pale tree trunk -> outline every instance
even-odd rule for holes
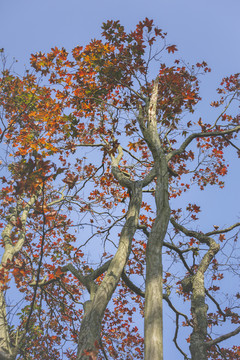
[[[167,207],[162,209],[162,214],[156,218],[151,232],[148,239],[146,258],[146,276],[145,299],[145,321],[144,325],[145,339],[144,337],[145,345],[145,360],[163,360],[163,323],[162,302],[163,298],[162,283],[162,244],[164,240],[167,229],[169,217],[169,210]]]
[[[12,349],[10,344],[10,340],[9,336],[7,319],[6,314],[6,307],[4,295],[3,291],[1,291],[0,294],[0,360],[3,359],[11,359]]]
[[[194,236],[202,243],[206,243],[210,248],[201,261],[196,274],[192,278],[192,288],[191,305],[191,309],[193,320],[193,331],[190,337],[190,349],[192,360],[208,360],[206,343],[207,337],[207,328],[208,324],[207,319],[207,314],[208,306],[205,302],[205,297],[206,299],[204,280],[205,273],[212,259],[216,254],[219,250],[220,246],[212,239],[201,234],[198,237]]]
[[[195,275],[193,280],[193,284],[191,302],[191,310],[193,318],[193,331],[190,338],[190,344],[191,360],[208,360],[206,345],[207,327],[207,313],[208,307],[205,301],[204,273],[199,272]]]
[[[197,239],[201,244],[206,244],[209,248],[207,252],[203,257],[199,265],[195,274],[185,279],[188,289],[192,291],[191,302],[191,309],[193,320],[193,329],[192,333],[190,337],[190,344],[191,360],[208,360],[207,351],[207,328],[208,324],[207,319],[207,314],[208,306],[205,301],[206,296],[205,291],[204,279],[206,270],[207,270],[214,256],[216,255],[220,248],[220,245],[216,243],[214,239],[207,235],[190,230],[187,229],[181,225],[177,224],[174,219],[171,219],[172,224],[179,230],[189,237],[193,237]]]
[[[84,315],[79,333],[77,359],[82,360],[97,359],[98,347],[101,342],[101,326],[104,313],[113,293],[115,290],[127,261],[131,250],[132,239],[137,228],[139,213],[142,201],[142,182],[135,183],[128,180],[128,185],[130,185],[131,197],[128,212],[126,217],[126,221],[121,233],[118,249],[108,268],[103,281],[98,287],[97,291],[93,295],[91,301],[87,302]],[[124,176],[117,174],[118,177]]]
[[[10,264],[13,260],[13,257],[21,250],[24,244],[25,240],[25,235],[26,223],[29,212],[31,208],[34,204],[39,194],[38,191],[35,195],[34,194],[21,212],[21,216],[19,213],[19,208],[21,208],[21,203],[17,204],[16,208],[12,210],[12,212],[8,217],[8,222],[2,233],[2,237],[4,245],[4,252],[1,260],[0,271],[3,278],[3,282],[0,286],[0,360],[14,360],[17,356],[20,343],[12,344],[10,338],[6,312],[6,306],[4,294],[4,279],[8,271],[4,266],[9,262]],[[18,217],[20,217],[22,226],[21,230],[19,232],[19,237],[17,242],[14,246],[11,240],[11,234],[14,227],[16,223]]]
[[[145,298],[145,322],[144,326],[145,332],[145,360],[163,360],[163,314],[162,309],[163,293],[162,270],[162,250],[163,242],[165,238],[168,226],[170,215],[170,210],[168,198],[168,171],[164,157],[161,160],[159,168],[156,169],[157,182],[155,195],[155,199],[157,211],[156,218],[148,238],[146,254],[146,275]]]
[[[141,108],[138,118],[142,133],[146,141],[153,156],[156,181],[155,201],[156,203],[156,216],[155,221],[148,239],[146,254],[146,275],[145,298],[144,340],[145,342],[145,360],[163,360],[163,325],[162,302],[163,298],[162,267],[162,249],[163,243],[167,230],[170,217],[170,210],[168,196],[168,166],[161,142],[159,136],[157,126],[157,119],[158,81],[158,77],[154,83],[151,99],[147,108],[148,113],[143,114]]]

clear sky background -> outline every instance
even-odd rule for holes
[[[204,100],[203,105],[199,107],[199,112],[203,117],[214,116],[207,104],[216,99],[215,90],[224,76],[240,72],[240,0],[148,0],[123,0],[119,1],[111,0],[64,0],[0,0],[0,48],[4,48],[10,64],[15,57],[18,61],[14,68],[20,75],[29,64],[30,54],[41,51],[46,52],[50,51],[51,47],[65,47],[68,52],[75,46],[87,44],[91,39],[100,37],[102,23],[109,19],[120,20],[127,30],[133,29],[136,23],[146,17],[153,19],[158,26],[168,33],[168,42],[177,45],[180,57],[191,63],[205,60],[212,69],[211,73],[202,78],[202,87],[201,94]],[[236,155],[233,160],[234,165],[230,168],[225,190],[220,190],[209,187],[199,198],[200,203],[208,210],[201,218],[203,226],[209,229],[210,224],[229,225],[235,222],[240,217],[239,205],[240,201],[239,190],[239,180],[240,176],[239,165]]]

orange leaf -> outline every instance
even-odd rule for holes
[[[58,268],[55,273],[56,277],[60,277],[63,273],[61,269],[59,268]]]

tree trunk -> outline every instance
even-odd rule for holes
[[[208,360],[207,353],[205,343],[206,343],[207,329],[207,313],[208,307],[205,301],[204,273],[200,272],[194,276],[191,303],[191,310],[193,318],[193,331],[190,338],[190,349],[192,360]]]
[[[141,108],[140,109],[138,120],[144,138],[148,145],[153,157],[156,180],[155,203],[156,201],[156,218],[148,239],[146,255],[146,275],[145,298],[144,343],[145,341],[145,360],[163,360],[163,337],[162,302],[163,298],[162,287],[162,248],[168,225],[170,218],[170,213],[168,187],[168,165],[158,133],[157,105],[158,95],[158,78],[155,79],[153,86],[152,94],[149,103],[146,107],[145,114]]]
[[[101,325],[105,310],[115,290],[127,261],[131,250],[132,239],[137,228],[139,213],[142,202],[142,184],[140,183],[135,183],[131,190],[131,198],[125,224],[122,230],[118,249],[110,264],[103,281],[94,295],[92,300],[87,303],[79,334],[77,360],[87,360],[91,359],[93,360],[97,359],[98,347],[101,342]]]
[[[9,335],[8,331],[8,327],[6,315],[6,307],[4,295],[3,291],[1,291],[0,294],[0,350],[1,348],[3,355],[5,352],[7,357],[7,354],[11,355],[11,348]],[[0,354],[0,360],[2,357],[0,352]]]
[[[148,239],[146,258],[146,278],[145,301],[145,360],[163,360],[163,335],[162,302],[163,298],[162,279],[162,247],[168,226],[170,215],[170,210],[168,202],[168,193],[167,189],[168,177],[166,174],[163,178],[157,179],[157,186],[155,195],[157,208],[157,216]]]
[[[32,195],[28,203],[26,203],[21,216],[22,229],[19,233],[19,239],[14,246],[11,240],[11,234],[17,219],[20,214],[18,212],[18,204],[11,214],[9,214],[8,218],[8,222],[5,227],[2,233],[2,237],[4,244],[4,252],[1,260],[0,271],[4,279],[4,274],[6,274],[8,270],[4,267],[8,262],[11,263],[13,259],[22,248],[24,244],[25,240],[26,223],[29,212],[41,192],[41,188],[40,190],[36,191],[36,194]],[[14,360],[18,354],[19,346],[22,344],[17,343],[13,347],[10,341],[9,330],[6,314],[6,307],[4,295],[4,289],[0,283],[0,360]]]
[[[192,291],[191,302],[191,309],[193,320],[193,329],[192,333],[190,337],[190,344],[191,360],[208,360],[206,343],[207,335],[207,328],[208,324],[207,319],[207,314],[208,306],[205,302],[205,288],[204,281],[205,273],[209,266],[214,256],[216,255],[220,248],[220,245],[216,243],[214,239],[205,234],[190,230],[181,225],[176,223],[174,219],[171,219],[172,224],[179,230],[189,237],[195,237],[201,244],[205,244],[209,246],[209,249],[206,254],[202,258],[198,267],[196,273],[191,276],[189,291]]]

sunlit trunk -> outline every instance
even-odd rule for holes
[[[204,277],[204,273],[197,273],[194,277],[193,284],[191,304],[191,310],[193,318],[193,331],[190,338],[190,342],[191,360],[207,360],[207,350],[205,345],[207,333],[207,311],[208,307],[205,303],[205,296]]]
[[[137,228],[139,213],[142,201],[142,187],[140,184],[136,184],[132,189],[131,198],[125,224],[122,230],[118,249],[107,271],[103,281],[98,288],[91,301],[87,303],[79,334],[77,360],[83,360],[96,360],[100,342],[101,325],[105,310],[115,290],[127,261],[131,250],[132,239]]]
[[[8,327],[6,315],[6,307],[5,300],[3,292],[0,292],[0,349],[7,354],[11,355],[11,351],[10,340],[8,331]],[[0,353],[0,359],[2,358]]]

